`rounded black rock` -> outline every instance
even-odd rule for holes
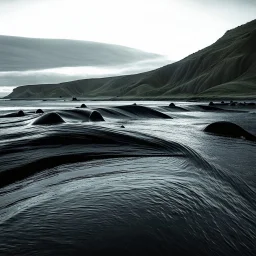
[[[39,114],[40,113],[41,114],[45,112],[41,109],[37,109],[35,113]]]
[[[25,113],[21,110],[19,111],[18,111],[17,115],[18,117],[25,116]]]
[[[58,113],[50,112],[52,113],[48,113],[41,116],[36,120],[35,120],[33,124],[36,125],[51,125],[56,124],[65,123],[65,122],[62,118]]]

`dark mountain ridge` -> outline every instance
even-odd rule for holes
[[[29,85],[16,88],[8,97],[11,98],[33,98],[70,97],[72,96],[90,98],[105,97],[116,97],[125,99],[134,98],[153,99],[174,98],[185,99],[193,97],[200,98],[251,97],[252,98],[256,97],[256,20],[253,21],[226,32],[224,36],[211,45],[177,62],[149,72],[133,75],[95,79],[87,79],[57,84],[39,85]]]

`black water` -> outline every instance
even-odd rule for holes
[[[191,103],[175,103],[182,111],[168,109],[168,102],[142,102],[131,108],[131,102],[123,103],[129,107],[113,106],[113,102],[86,102],[88,110],[81,113],[73,110],[79,103],[59,102],[33,102],[19,101],[15,102],[1,101],[0,106],[0,187],[0,255],[97,255],[109,252],[113,254],[142,255],[150,254],[163,255],[256,255],[256,177],[255,142],[242,137],[222,136],[212,133],[203,132],[206,126],[214,122],[227,121],[237,124],[252,135],[256,134],[256,112],[254,108],[243,108],[236,111],[205,111]],[[56,113],[65,121],[57,124],[35,124],[33,123],[47,113]],[[94,120],[89,114],[96,110],[104,120]],[[24,116],[3,117],[4,115],[15,113],[22,108]],[[38,107],[46,113],[36,114]]]

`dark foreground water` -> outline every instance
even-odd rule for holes
[[[224,111],[205,110],[193,103],[176,103],[181,109],[168,107],[168,102],[140,102],[136,107],[129,102],[103,102],[17,101],[0,101],[0,255],[101,255],[105,253],[135,255],[256,255],[256,142],[239,137],[235,138],[219,136],[202,131],[208,124],[218,121],[228,121],[233,122],[252,134],[256,135],[256,107],[223,107]],[[55,117],[48,118],[45,114],[54,112],[60,117],[59,122],[54,125]],[[17,110],[24,110],[25,116],[17,116]],[[39,107],[46,113],[40,114],[34,113]],[[87,109],[76,108],[85,102]]]

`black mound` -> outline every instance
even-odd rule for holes
[[[198,105],[199,108],[206,111],[226,111],[222,109],[217,107],[213,107],[214,104],[210,105],[209,103],[209,106],[203,105]]]
[[[72,101],[78,101],[78,100],[75,96],[74,98],[73,96]]]
[[[97,111],[100,112],[103,117],[113,118],[122,119],[130,119],[129,113],[123,113],[122,111],[122,113],[117,109],[114,108],[116,107],[112,107],[106,108],[106,107],[104,108],[97,108]]]
[[[110,107],[106,108],[97,108],[97,111],[99,111],[103,117],[113,118],[122,119],[128,119],[149,118],[156,118],[169,119],[173,119],[170,116],[161,112],[148,107],[136,105],[132,104],[133,105],[127,105]]]
[[[101,114],[97,111],[92,111],[89,117],[90,121],[104,121],[104,119]]]
[[[45,114],[37,119],[33,124],[36,125],[40,125],[45,124],[49,125],[56,124],[64,123],[65,121],[61,118],[59,114],[52,112],[53,113],[49,113]]]
[[[59,111],[57,112],[62,118],[71,120],[75,120],[84,122],[95,121],[104,121],[104,119],[101,114],[97,111],[94,111],[89,109],[83,108],[85,109],[76,108],[78,109],[72,109]]]
[[[215,104],[211,101],[209,104],[209,106],[213,106]]]
[[[118,106],[112,108],[120,111],[125,114],[129,115],[133,118],[139,118],[137,117],[144,118],[159,118],[168,119],[172,119],[171,117],[159,111],[152,109],[148,107],[136,105],[132,104],[134,105],[130,105]]]
[[[41,109],[37,109],[35,113],[43,113],[45,112]]]
[[[207,132],[222,136],[226,136],[236,138],[243,138],[252,141],[256,141],[256,137],[243,129],[239,126],[233,123],[224,121],[219,121],[221,122],[216,122],[209,125],[203,130],[206,132]]]
[[[121,125],[121,128],[125,128],[125,126],[123,125]]]
[[[169,106],[170,107],[175,107],[175,104],[174,103],[170,103]]]
[[[80,104],[82,105],[79,107],[83,108],[87,108],[88,107],[84,104]]]
[[[19,112],[18,110],[17,117],[25,116],[25,114],[21,109]]]

